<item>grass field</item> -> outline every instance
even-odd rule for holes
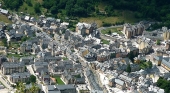
[[[18,11],[20,12],[24,12],[32,15],[35,15],[34,7],[32,6],[33,7],[28,6],[24,1],[24,4],[20,7]]]
[[[139,64],[141,69],[145,69],[149,67],[149,66],[148,62],[143,62]]]
[[[110,34],[110,31],[112,33],[116,33],[120,35],[124,34],[122,32],[120,32],[124,29],[120,27],[116,28],[111,28],[105,29],[100,32],[103,34]]]
[[[4,44],[1,40],[0,42],[0,46],[4,46]]]
[[[34,9],[34,5],[37,3],[38,3],[42,4],[43,0],[31,0],[32,6],[28,6],[28,4],[24,2],[22,6],[17,10],[20,12],[22,12],[27,13],[33,16],[37,17],[37,15]],[[42,8],[41,9],[41,10],[43,14],[45,10]]]
[[[102,23],[106,23],[115,24],[117,22],[123,22],[123,21],[127,23],[133,23],[138,21],[139,20],[134,17],[134,13],[131,11],[116,11],[120,13],[120,16],[111,16],[113,17],[102,16],[90,17],[84,18],[80,18],[80,22],[85,22],[90,23],[95,22],[99,25],[97,26],[100,27],[104,24]]]
[[[61,58],[64,60],[68,60],[69,59],[65,57]]]
[[[56,79],[56,83],[59,85],[64,85],[65,83],[61,80],[59,76],[56,76],[55,79]]]
[[[13,54],[11,53],[6,56],[10,58],[12,57],[15,57],[20,58],[24,56],[19,54]]]
[[[0,14],[0,21],[7,23],[13,23],[4,15]]]
[[[104,44],[109,44],[110,42],[110,41],[102,39],[101,42]]]

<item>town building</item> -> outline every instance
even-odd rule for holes
[[[143,25],[139,23],[140,24],[134,25],[128,24],[124,24],[123,31],[123,32],[125,35],[125,37],[129,39],[135,36],[137,36],[142,35],[144,30],[145,30],[144,25]]]
[[[22,62],[4,62],[1,66],[2,74],[7,75],[9,75],[15,73],[20,73],[25,72],[25,64]]]
[[[9,79],[12,83],[23,82],[28,82],[30,78],[30,73],[26,72],[22,72],[24,73],[14,73],[10,75]]]
[[[166,41],[170,39],[170,29],[169,31],[167,27],[162,27],[163,35],[163,39]]]
[[[77,93],[76,88],[74,85],[70,84],[66,85],[47,85],[47,87],[43,89],[45,93]]]
[[[94,32],[92,31],[96,31],[97,27],[97,24],[95,23],[89,24],[85,23],[81,23],[79,22],[76,26],[76,32],[82,35],[83,36],[88,35],[92,33]]]

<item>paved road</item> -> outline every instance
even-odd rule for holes
[[[115,37],[107,36],[101,33],[101,30],[108,29],[108,28],[112,28],[123,27],[123,25],[119,25],[115,26],[105,27],[101,27],[97,29],[100,33],[101,40],[102,39],[108,40],[107,39],[113,40],[117,39]]]
[[[91,71],[93,70],[90,70],[91,74],[88,78],[91,82],[89,82],[89,86],[92,86],[94,88],[92,89],[98,90],[102,90],[101,85],[100,83],[99,85],[98,77],[95,75],[96,74]],[[75,51],[77,55],[80,59],[81,61],[82,59],[81,64],[84,64],[82,65],[86,68],[90,68],[87,61],[78,54],[77,50]]]
[[[10,84],[6,83],[9,81],[4,80],[2,75],[0,75],[0,79],[1,83],[3,83],[4,86],[10,90],[14,90],[13,89]]]
[[[41,82],[35,74],[33,70],[32,65],[28,65],[26,66],[29,71],[32,75],[36,76],[36,80],[38,84],[42,84],[39,82]]]

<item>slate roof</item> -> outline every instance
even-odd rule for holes
[[[25,73],[14,73],[10,75],[10,77],[15,78],[26,78],[30,77],[31,74],[27,72],[23,72]]]
[[[169,68],[170,68],[170,62],[169,58],[165,58],[162,60],[162,64],[163,64]]]
[[[77,89],[73,86],[75,85],[69,84],[67,85],[56,85],[56,88],[60,90],[73,89]]]
[[[161,56],[154,56],[155,59],[159,61],[160,61],[164,58]]]
[[[116,83],[122,86],[124,83],[125,82],[119,79],[115,79],[115,83]]]
[[[26,65],[22,62],[5,62],[1,65],[6,68],[11,67],[9,68],[16,67],[22,67]]]

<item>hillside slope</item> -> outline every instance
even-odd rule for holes
[[[170,1],[168,0],[3,0],[4,4],[3,7],[6,8],[17,11],[24,12],[34,15],[37,15],[44,14],[48,16],[52,16],[56,17],[67,16],[72,17],[70,16],[77,17],[95,17],[101,15],[99,16],[112,17],[119,16],[123,13],[118,13],[114,11],[120,11],[125,10],[132,11],[135,18],[138,18],[151,19],[165,22],[165,25],[170,25]]]

